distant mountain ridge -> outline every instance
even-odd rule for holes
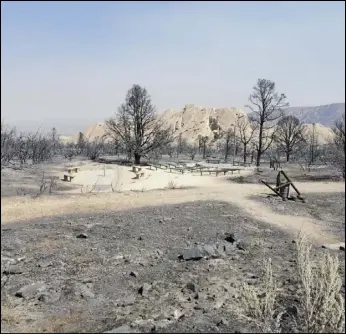
[[[304,107],[289,107],[284,111],[286,115],[291,115],[297,117],[301,122],[308,123],[319,123],[330,128],[333,127],[335,121],[341,118],[342,114],[345,113],[345,103],[335,103],[331,104],[318,106]]]

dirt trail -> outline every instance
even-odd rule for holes
[[[147,206],[171,204],[213,199],[233,203],[241,207],[250,215],[275,226],[291,232],[295,234],[301,230],[306,232],[312,242],[319,243],[340,241],[333,234],[328,234],[319,227],[316,220],[300,216],[293,217],[276,213],[266,207],[247,198],[252,195],[262,195],[268,191],[261,185],[253,184],[233,184],[219,184],[209,188],[180,189],[165,191],[152,191],[140,193],[131,192],[127,193],[105,193],[82,195],[74,195],[50,197],[42,197],[37,199],[14,197],[2,199],[1,208],[1,220],[2,224],[50,216],[63,215],[75,213],[85,213],[99,211],[120,211]],[[313,183],[295,183],[302,193],[327,192],[345,192],[345,183]]]

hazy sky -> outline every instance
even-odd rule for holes
[[[286,94],[291,106],[319,105],[345,101],[345,2],[169,2],[82,2],[66,1],[59,2],[1,1],[1,106],[2,118],[19,126],[37,124],[64,126],[67,132],[69,120],[76,129],[111,116],[124,99],[127,90],[135,83],[146,87],[159,111],[171,108],[180,108],[191,103],[208,107],[234,106],[242,108],[258,78],[266,78],[276,82],[278,92]]]

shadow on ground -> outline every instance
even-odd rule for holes
[[[9,331],[42,332],[101,332],[123,325],[130,326],[132,332],[246,332],[255,331],[254,327],[236,316],[235,310],[239,300],[239,288],[244,282],[255,285],[260,283],[263,259],[272,258],[275,276],[282,291],[282,297],[286,307],[295,303],[295,289],[297,282],[295,263],[295,251],[292,236],[247,216],[241,208],[223,202],[203,201],[186,204],[149,207],[136,210],[111,213],[95,213],[91,215],[68,215],[42,218],[34,221],[13,223],[2,226],[1,243],[2,281],[1,299],[2,311],[2,327]],[[233,233],[242,244],[242,249],[235,249],[232,254],[218,258],[195,261],[182,261],[177,258],[186,249],[200,244],[224,242],[226,232]],[[33,283],[37,284],[28,288],[23,292],[22,288]]]

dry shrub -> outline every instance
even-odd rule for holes
[[[291,323],[288,325],[297,332],[308,333],[345,333],[345,312],[344,297],[341,293],[341,288],[342,284],[339,272],[339,261],[337,255],[332,255],[325,253],[315,264],[312,260],[310,254],[311,246],[307,241],[304,235],[299,234],[296,242],[297,254],[297,268],[301,289],[298,295],[299,296],[297,317],[290,316]],[[277,304],[279,291],[273,278],[271,262],[270,259],[265,262],[265,267],[263,281],[262,285],[257,287],[244,284],[241,290],[240,297],[240,307],[241,315],[247,317],[247,319],[256,325],[259,331],[264,332],[281,332],[281,319],[285,312],[283,306]]]
[[[123,184],[123,169],[119,166],[117,166],[115,171],[114,176],[112,180],[111,185],[112,192],[121,192]]]
[[[261,332],[266,333],[276,333],[280,332],[280,320],[283,313],[277,311],[278,307],[277,302],[277,286],[273,276],[271,261],[270,257],[264,264],[264,272],[262,284],[258,286],[254,286],[244,283],[240,291],[240,296],[242,312],[242,315],[253,321]]]
[[[345,315],[344,298],[340,292],[342,283],[339,272],[339,261],[336,255],[332,256],[328,253],[323,254],[322,258],[317,264],[315,270],[310,256],[311,247],[306,240],[305,236],[300,234],[296,243],[297,249],[297,259],[299,275],[303,289],[301,299],[301,317],[300,321],[303,332],[310,333],[345,333]]]

